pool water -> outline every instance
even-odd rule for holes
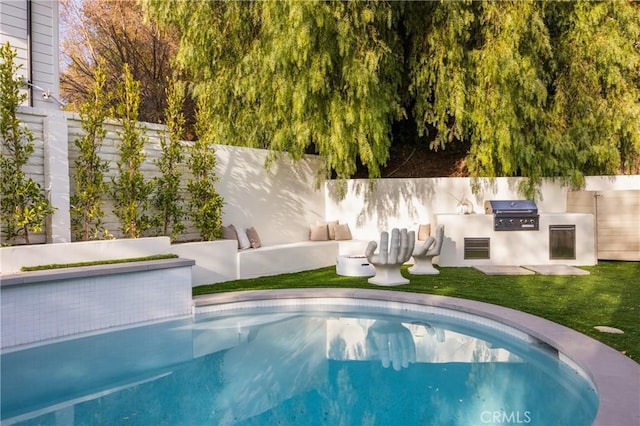
[[[553,349],[517,331],[477,318],[449,313],[392,308],[344,306],[334,307],[308,305],[233,309],[16,350],[6,351],[1,358],[1,402],[2,424],[41,425],[278,425],[480,425],[484,424],[591,425],[597,410],[597,396],[587,379],[566,364]]]

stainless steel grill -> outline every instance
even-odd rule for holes
[[[534,201],[530,200],[489,200],[485,202],[485,214],[494,214],[494,231],[535,231],[539,230],[539,218],[538,209]]]

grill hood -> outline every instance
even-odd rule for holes
[[[486,214],[493,214],[497,216],[534,216],[538,214],[538,209],[534,201],[530,200],[487,200],[484,205]]]

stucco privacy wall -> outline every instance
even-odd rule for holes
[[[367,180],[351,180],[347,182],[346,196],[342,199],[337,196],[337,182],[330,181],[325,184],[327,220],[338,220],[349,223],[354,239],[377,240],[381,231],[404,227],[417,230],[418,224],[436,223],[435,214],[456,214],[457,199],[467,198],[473,204],[475,213],[484,213],[484,201],[495,199],[523,199],[517,192],[519,178],[497,178],[492,182],[487,179],[480,179],[480,190],[476,195],[471,192],[471,178],[423,178],[419,179],[380,179],[373,184]],[[540,213],[565,213],[567,205],[567,189],[551,179],[546,179],[540,188],[542,197],[536,201]],[[607,190],[640,189],[640,176],[636,175],[629,176],[587,177],[584,190],[590,191]]]
[[[297,162],[284,155],[274,161],[268,169],[264,167],[268,154],[266,150],[220,145],[214,145],[217,163],[215,172],[218,179],[216,189],[224,199],[223,224],[233,224],[237,227],[255,227],[265,245],[306,240],[308,236],[308,221],[322,219],[324,212],[324,192],[313,185],[316,172],[321,163],[311,155]],[[147,179],[161,176],[154,162],[161,156],[161,141],[164,136],[165,126],[142,122],[147,139],[145,146],[146,159],[141,168]],[[118,147],[120,126],[114,121],[106,124],[107,134],[101,151],[102,157],[110,163],[109,177],[117,176]],[[78,156],[78,151],[72,141],[81,137],[83,133],[78,115],[73,114],[69,120],[69,175],[73,176],[75,169],[74,161]],[[120,237],[118,219],[112,214],[113,200],[107,196],[105,206],[106,215],[104,225],[113,235]],[[184,241],[199,240],[199,234],[191,222],[185,221],[187,231],[178,239]],[[185,186],[191,175],[185,166],[182,171]],[[187,200],[187,193],[182,196]],[[71,181],[72,194],[74,189]],[[187,147],[189,142],[183,142]]]
[[[324,219],[325,202],[322,188],[316,189],[315,179],[320,163],[316,157],[308,156],[295,163],[288,155],[282,155],[265,170],[264,166],[269,154],[267,150],[241,148],[230,146],[216,146],[217,161],[216,174],[219,179],[217,190],[225,199],[223,218],[223,224],[233,224],[237,227],[255,227],[264,245],[303,241],[308,240],[309,224]]]

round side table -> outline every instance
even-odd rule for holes
[[[336,274],[344,276],[369,277],[375,275],[375,267],[367,260],[366,256],[346,256],[342,255],[337,257],[336,264]]]

